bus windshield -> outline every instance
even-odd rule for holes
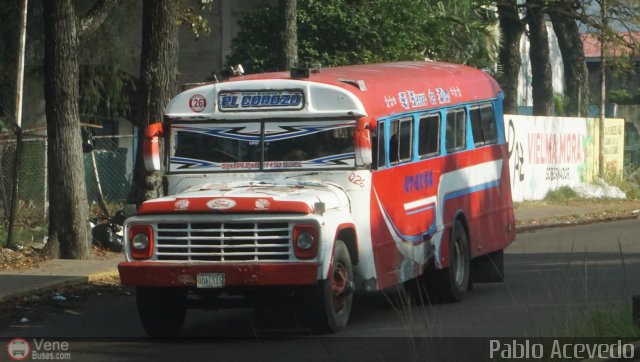
[[[355,121],[348,120],[330,121],[323,120],[314,122],[308,120],[295,122],[259,121],[251,121],[240,123],[196,123],[192,124],[174,123],[170,126],[169,172],[209,172],[213,171],[299,169],[355,168],[354,133]]]

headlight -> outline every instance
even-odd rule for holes
[[[307,232],[303,232],[298,235],[298,236],[296,240],[297,245],[300,249],[304,250],[308,250],[312,248],[315,240],[313,235]]]
[[[153,227],[150,225],[133,225],[128,228],[128,242],[131,258],[139,260],[143,260],[151,258],[153,251],[154,242],[153,237]]]
[[[141,250],[147,249],[149,246],[149,238],[146,234],[142,233],[138,233],[136,234],[135,234],[132,240],[132,246],[134,249]]]
[[[300,259],[311,259],[317,256],[318,246],[320,240],[318,230],[316,224],[297,224],[293,229],[293,244],[296,257]]]

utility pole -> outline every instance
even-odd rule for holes
[[[26,34],[27,16],[28,0],[22,0],[22,7],[20,27],[16,83],[15,127],[16,141],[16,146],[14,163],[13,168],[13,178],[11,201],[11,207],[9,221],[7,240],[6,246],[13,249],[14,245],[14,231],[15,221],[18,211],[18,178],[19,162],[22,151],[22,115],[23,93],[25,58]]]
[[[608,21],[607,16],[607,0],[601,0],[601,19],[600,46],[600,54],[601,58],[600,71],[600,108],[599,131],[599,176],[604,179],[605,173],[605,166],[603,150],[604,146],[604,132],[606,96],[606,78],[607,56],[605,48],[606,48],[606,34]]]

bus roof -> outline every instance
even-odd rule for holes
[[[235,89],[275,89],[282,87],[295,88],[295,85],[308,84],[307,91],[311,93],[312,87],[322,87],[335,90],[336,94],[347,95],[339,99],[349,98],[351,101],[336,107],[346,109],[353,108],[352,114],[362,113],[375,117],[448,106],[456,104],[497,98],[501,91],[497,82],[490,76],[481,70],[461,65],[446,63],[424,61],[404,62],[358,65],[324,68],[317,72],[311,72],[309,78],[291,78],[290,72],[265,73],[234,77],[224,82],[207,86],[215,88],[211,92]],[[187,116],[184,107],[173,108],[171,103],[167,108],[167,115]],[[184,97],[193,97],[194,90],[186,91]],[[209,102],[216,102],[218,98],[213,94]],[[282,112],[274,112],[273,116],[280,116]],[[298,112],[285,111],[291,116]],[[236,113],[234,118],[245,118]],[[200,87],[200,93],[206,90]]]

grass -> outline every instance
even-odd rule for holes
[[[615,186],[621,189],[625,193],[628,200],[640,200],[640,184],[637,182],[635,182],[629,178],[613,178],[607,181],[610,185]]]
[[[41,206],[33,202],[20,200],[18,208],[18,213],[14,225],[14,243],[18,246],[27,246],[33,244],[37,244],[41,243],[44,237],[48,235],[48,222],[46,213]],[[6,246],[8,226],[8,217],[3,214],[0,217],[0,246]]]
[[[18,246],[26,246],[34,244],[41,244],[43,239],[48,235],[48,229],[46,224],[42,225],[30,226],[32,225],[17,224],[14,228],[14,243]],[[6,223],[5,224],[0,225],[0,246],[5,247],[7,242],[8,232]]]
[[[583,198],[578,195],[571,187],[567,186],[563,186],[555,190],[548,191],[545,196],[544,200],[549,202],[562,203],[572,201],[582,200]]]
[[[564,334],[570,337],[595,337],[616,338],[625,337],[640,338],[640,330],[633,324],[631,306],[622,306],[618,307],[613,307],[598,309],[592,309],[585,312],[584,318],[580,319],[573,325],[567,326]]]

